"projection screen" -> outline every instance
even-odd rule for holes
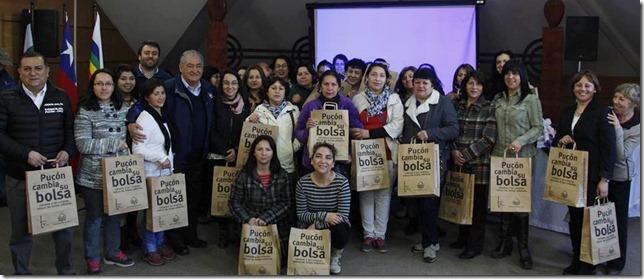
[[[476,68],[477,54],[477,12],[475,1],[443,1],[439,2],[352,3],[348,4],[308,4],[306,8],[313,9],[314,18],[313,23],[314,52],[316,64],[325,59],[330,62],[336,54],[343,53],[350,59],[357,57],[368,63],[376,58],[383,58],[391,65],[391,69],[398,72],[405,66],[418,66],[423,63],[429,63],[434,66],[446,92],[450,92],[454,71],[460,64],[468,63]]]

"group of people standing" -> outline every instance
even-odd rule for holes
[[[101,273],[100,237],[103,224],[104,264],[131,267],[135,261],[122,252],[131,244],[144,246],[143,260],[156,266],[209,244],[198,237],[197,226],[209,222],[213,166],[235,165],[238,156],[241,131],[244,121],[278,126],[278,137],[258,136],[252,143],[248,160],[234,183],[228,204],[234,220],[215,218],[219,223],[218,247],[226,248],[242,223],[260,226],[277,223],[283,256],[287,253],[290,227],[331,230],[331,274],[341,274],[340,258],[350,238],[352,213],[357,212],[363,235],[360,251],[388,252],[386,236],[392,198],[396,185],[398,143],[408,143],[414,138],[440,145],[440,183],[443,188],[448,170],[458,169],[475,175],[472,225],[461,225],[457,240],[448,246],[463,250],[458,258],[471,259],[483,253],[491,156],[513,155],[534,158],[537,152],[536,142],[544,130],[540,98],[528,81],[527,68],[508,51],[498,52],[491,80],[468,63],[456,68],[452,92],[446,94],[432,64],[404,67],[398,76],[382,58],[370,63],[337,55],[332,66],[321,62],[317,70],[307,63],[294,67],[288,57],[278,55],[271,64],[221,71],[205,65],[201,52],[187,49],[180,57],[178,74],[174,77],[157,67],[161,47],[154,41],[144,41],[138,51],[139,65],[120,65],[115,71],[100,69],[95,72],[74,116],[67,95],[47,81],[49,68],[43,55],[28,52],[19,61],[20,84],[0,93],[0,149],[7,163],[7,186],[12,223],[10,246],[16,274],[30,274],[31,236],[27,233],[24,172],[42,167],[50,157],[63,166],[77,151],[82,155],[77,180],[86,205],[83,236],[88,274]],[[616,273],[624,268],[626,249],[626,224],[630,181],[634,174],[632,152],[639,144],[639,118],[640,86],[625,83],[614,90],[612,110],[593,99],[601,90],[595,74],[584,70],[572,77],[570,89],[577,101],[563,112],[554,145],[576,144],[578,150],[589,151],[588,206],[597,197],[607,197],[616,204],[622,257],[607,264]],[[144,155],[146,176],[185,173],[189,226],[164,232],[145,231],[141,241],[136,213],[127,214],[125,228],[119,229],[120,215],[108,216],[103,213],[101,159],[130,152]],[[319,122],[311,117],[312,110],[327,109],[330,103],[334,109],[348,110],[350,139],[385,139],[390,187],[375,191],[351,192],[348,179],[351,160],[336,160],[337,149],[329,143],[315,143],[309,154],[309,130]],[[422,239],[410,249],[429,263],[436,261],[440,246],[438,219],[440,197],[405,198],[410,222],[418,222]],[[529,215],[525,213],[501,213],[498,245],[492,252],[493,259],[512,255],[513,237],[517,239],[521,268],[533,268],[529,247]],[[563,274],[592,274],[596,267],[579,261],[583,209],[570,207],[570,234],[574,258]],[[71,228],[52,233],[56,244],[56,264],[59,274],[72,274]],[[49,113],[41,106],[58,106],[62,109]]]

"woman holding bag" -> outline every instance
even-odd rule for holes
[[[150,78],[143,85],[141,95],[145,102],[144,109],[139,116],[136,123],[142,127],[146,135],[146,139],[142,142],[134,143],[132,148],[134,154],[143,154],[146,176],[147,177],[172,175],[172,171],[173,155],[171,145],[171,130],[161,110],[165,102],[165,95],[164,84],[160,79]],[[176,256],[173,250],[164,245],[164,231],[154,232],[146,229],[144,235],[144,252],[141,258],[153,266],[164,265],[166,260],[173,260]]]
[[[539,98],[529,87],[529,82],[526,68],[519,60],[513,59],[504,64],[501,72],[504,82],[502,91],[497,94],[492,102],[495,107],[495,115],[497,123],[497,139],[491,155],[502,157],[506,152],[522,158],[533,158],[536,154],[536,141],[543,132],[542,110]],[[529,213],[501,213],[499,243],[492,253],[492,258],[498,259],[511,255],[513,242],[512,237],[512,231],[517,238],[521,265],[522,269],[532,269],[532,259],[528,248],[529,232]]]
[[[298,227],[303,228],[329,229],[331,234],[331,253],[330,274],[340,274],[341,270],[340,259],[345,246],[349,243],[351,226],[349,222],[349,214],[351,197],[349,182],[347,178],[333,170],[337,151],[333,145],[324,142],[314,144],[311,161],[314,171],[304,176],[297,182],[295,192],[298,223]]]
[[[635,110],[640,106],[641,93],[639,85],[630,83],[618,85],[614,90],[613,103],[613,113],[608,115],[609,123],[614,126],[616,137],[616,161],[612,179],[609,184],[610,190],[608,196],[609,200],[615,203],[620,252],[621,254],[620,258],[609,261],[607,265],[608,269],[607,275],[619,275],[623,269],[626,262],[627,247],[628,215],[631,181],[635,175],[636,170],[634,163],[633,153],[640,144],[640,115],[639,110]]]
[[[122,267],[130,267],[135,263],[119,249],[120,243],[120,215],[109,216],[103,213],[103,197],[101,159],[107,157],[112,157],[118,154],[127,154],[128,147],[125,141],[126,126],[125,119],[127,107],[123,105],[123,98],[119,92],[114,90],[115,85],[113,73],[109,70],[104,68],[96,71],[90,78],[88,91],[84,100],[80,103],[78,113],[74,125],[74,135],[78,151],[81,155],[80,166],[76,182],[81,186],[86,208],[86,215],[84,223],[83,238],[88,274],[97,274],[101,272],[100,263],[100,246],[101,224],[104,223],[104,264],[115,265]]]
[[[300,113],[298,107],[285,99],[289,92],[288,83],[279,77],[273,77],[267,83],[268,86],[266,91],[260,93],[262,102],[246,120],[255,123],[259,123],[278,126],[277,150],[276,150],[281,166],[289,175],[290,180],[299,179],[295,177],[295,171],[299,164],[294,157],[296,152],[301,148],[302,144],[294,137],[295,125]]]
[[[409,142],[415,137],[420,140],[438,144],[440,151],[440,185],[444,184],[447,171],[447,162],[450,157],[448,142],[459,136],[459,126],[455,109],[450,99],[439,92],[438,88],[441,83],[432,67],[422,67],[415,72],[413,79],[414,86],[413,90],[414,94],[405,103],[404,125],[401,142]],[[422,237],[422,242],[412,247],[412,253],[422,253],[424,262],[431,263],[437,261],[437,253],[440,249],[439,232],[437,225],[440,197],[423,197],[418,199]]]
[[[228,204],[232,215],[240,223],[246,223],[256,226],[277,225],[283,262],[286,263],[286,257],[288,250],[288,241],[292,220],[289,216],[294,204],[293,194],[288,174],[280,165],[280,161],[276,155],[277,148],[274,139],[267,135],[260,135],[253,142],[250,148],[251,152],[245,166],[240,172],[232,188]]]
[[[573,76],[570,83],[570,88],[577,101],[563,110],[557,135],[552,143],[570,148],[576,143],[576,150],[588,151],[587,188],[587,207],[595,204],[595,198],[607,198],[609,191],[609,183],[612,178],[616,160],[616,146],[615,127],[609,123],[608,116],[612,114],[608,107],[600,104],[593,98],[602,90],[597,78],[591,71],[581,71]],[[584,208],[579,208],[568,206],[570,216],[569,227],[570,237],[573,250],[573,256],[572,263],[562,271],[564,275],[591,275],[595,273],[597,267],[580,261],[580,255]]]
[[[361,220],[364,231],[361,251],[369,252],[375,248],[378,252],[384,253],[388,252],[388,246],[385,240],[388,222],[392,187],[397,177],[397,158],[398,138],[402,132],[403,124],[403,106],[399,96],[391,93],[387,84],[390,77],[387,66],[379,63],[373,63],[366,69],[366,87],[364,91],[357,94],[352,101],[359,113],[360,120],[364,127],[352,133],[353,138],[362,139],[373,139],[384,138],[389,175],[389,187],[385,189],[359,192]]]
[[[461,94],[455,102],[461,133],[452,144],[452,163],[464,172],[475,174],[475,181],[473,201],[472,225],[460,225],[457,241],[451,244],[449,248],[465,248],[458,258],[471,259],[482,253],[485,236],[485,229],[487,209],[487,190],[490,174],[490,154],[496,140],[496,126],[495,109],[491,102],[485,99],[486,82],[483,73],[478,70],[465,75],[459,87],[467,94]]]
[[[251,114],[250,106],[246,92],[246,89],[241,80],[235,72],[225,71],[222,75],[220,82],[220,93],[214,97],[213,122],[210,133],[210,137],[209,152],[207,156],[207,166],[204,179],[209,182],[207,185],[212,186],[213,170],[214,166],[235,165],[242,128],[244,120]],[[218,247],[223,249],[229,246],[230,218],[226,217],[217,217],[219,224],[219,234]],[[207,217],[204,223],[209,223],[212,187],[204,187],[203,198],[203,208]],[[252,69],[248,71],[248,76],[253,76],[255,71]]]

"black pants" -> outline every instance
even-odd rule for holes
[[[329,228],[331,235],[331,246],[336,249],[342,249],[348,244],[350,237],[350,233],[351,229],[349,224],[345,222],[336,225]]]
[[[609,185],[609,191],[608,200],[615,203],[616,217],[618,233],[618,237],[621,256],[618,258],[608,262],[608,267],[612,269],[623,270],[626,262],[627,243],[628,227],[628,212],[630,196],[630,191],[631,181],[611,181]]]
[[[200,198],[204,185],[203,177],[204,161],[199,161],[188,165],[175,168],[175,173],[185,173],[188,216],[189,225],[188,226],[167,231],[167,237],[169,244],[176,245],[193,242],[197,239],[198,211]]]
[[[474,189],[473,206],[472,225],[460,225],[458,230],[464,230],[464,234],[467,238],[467,244],[466,248],[471,251],[479,253],[483,251],[483,246],[485,238],[485,231],[487,211],[488,187],[487,185],[480,184],[476,184]]]

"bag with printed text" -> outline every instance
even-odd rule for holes
[[[41,166],[40,170],[29,171],[25,172],[27,204],[28,232],[34,235],[55,231],[79,225],[76,199],[72,169],[70,166],[45,169]]]
[[[277,225],[257,226],[246,224],[242,224],[242,229],[240,242],[238,266],[238,275],[279,275],[281,270],[281,252]]]

